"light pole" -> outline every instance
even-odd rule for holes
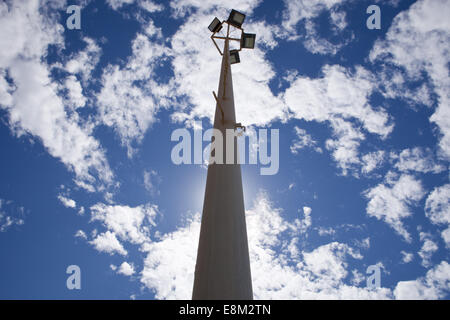
[[[234,140],[234,164],[226,164],[227,154],[227,148],[223,146],[223,164],[217,163],[210,163],[208,169],[198,250],[192,298],[196,300],[217,299],[249,300],[253,297],[246,224],[241,172],[240,165],[237,160],[237,144]],[[211,38],[222,57],[222,64],[218,92],[218,96],[213,92],[216,102],[214,128],[222,132],[222,137],[226,137],[226,130],[230,129],[245,128],[236,122],[231,69],[231,64],[240,62],[239,52],[244,48],[254,48],[255,34],[245,34],[241,26],[245,19],[245,15],[233,9],[228,19],[221,22],[216,17],[209,27],[212,34]],[[233,27],[242,34],[239,38],[231,37],[230,32]],[[239,49],[230,50],[230,41],[235,41],[239,43]],[[224,47],[222,52],[215,40],[224,40]],[[218,34],[225,25],[227,33],[223,36]]]

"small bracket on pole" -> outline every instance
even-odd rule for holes
[[[242,129],[242,131],[238,133],[238,136],[242,136],[243,133],[246,132],[246,128],[244,125],[243,127],[241,123],[237,123],[234,125],[234,129]]]

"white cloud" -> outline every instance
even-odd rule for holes
[[[366,238],[361,241],[359,241],[359,245],[358,246],[364,249],[369,249],[370,247],[370,237],[368,237]]]
[[[425,208],[426,216],[430,219],[432,223],[437,224],[450,224],[450,184],[446,184],[436,188],[431,192],[426,200]]]
[[[313,210],[309,207],[305,207],[307,206],[303,207],[303,211],[305,216],[310,216],[310,215],[312,211]]]
[[[285,220],[281,210],[274,207],[265,194],[260,194],[254,202],[254,207],[247,212],[247,220],[254,294],[255,299],[334,299],[345,298],[350,299],[358,297],[362,299],[373,298],[385,298],[389,296],[389,289],[384,289],[374,292],[347,284],[345,280],[348,275],[348,259],[361,259],[362,257],[358,252],[346,244],[334,242],[320,246],[311,251],[293,251],[289,245],[300,231],[296,225]]]
[[[87,236],[85,232],[82,230],[77,230],[74,236],[77,238],[78,238],[82,239],[87,240]]]
[[[320,227],[318,228],[317,229],[318,233],[320,236],[333,235],[336,233],[336,230],[330,227],[331,228]]]
[[[179,228],[175,231],[162,236],[159,241],[154,241],[143,246],[143,251],[148,252],[144,262],[144,267],[141,273],[141,282],[148,288],[154,291],[156,299],[191,299],[192,293],[196,256],[196,252],[198,244],[198,239],[200,231],[200,215],[196,214],[188,223],[185,227]],[[174,263],[174,257],[176,257],[176,263]]]
[[[159,3],[155,3],[154,1],[148,0],[143,0],[139,2],[139,6],[149,12],[159,12],[164,10],[164,6],[163,5]]]
[[[310,136],[312,135],[307,134],[306,130],[300,128],[296,126],[294,127],[296,135],[297,136],[290,148],[291,152],[294,154],[298,154],[299,150],[303,149],[304,148],[312,148],[317,152],[321,153],[323,152],[321,148],[317,146],[317,141],[313,140],[314,139]]]
[[[312,220],[311,215],[312,209],[309,207],[305,207],[307,206],[303,207],[303,214],[304,216],[300,223],[297,223],[297,227],[301,233],[305,233],[311,226],[312,224]]]
[[[7,50],[1,50],[0,57],[0,68],[4,68],[14,63],[19,54],[24,58],[33,59],[39,58],[45,54],[49,44],[61,44],[63,27],[50,21],[37,11],[41,8],[44,13],[48,10],[52,10],[51,6],[39,8],[41,3],[37,1],[15,1],[10,3],[2,2],[0,5],[0,47],[9,49]],[[64,6],[64,1],[52,4],[54,6]]]
[[[131,4],[135,2],[135,0],[106,0],[107,3],[115,10],[119,9],[123,6],[129,4]]]
[[[118,205],[107,205],[100,203],[91,207],[91,221],[100,221],[108,230],[112,232],[123,241],[128,241],[134,244],[142,244],[149,239],[150,226],[154,224],[154,219],[157,213],[157,207],[152,205],[145,205],[133,207]]]
[[[120,274],[127,276],[130,276],[134,274],[135,272],[133,264],[129,264],[128,262],[123,262],[117,270],[117,273]]]
[[[5,215],[3,212],[0,212],[0,232],[4,232],[13,225],[23,225],[24,223],[24,221],[25,220],[14,217]]]
[[[333,26],[339,31],[345,29],[348,24],[346,20],[346,15],[345,11],[341,11],[333,10],[330,13],[330,18]]]
[[[167,106],[167,99],[170,95],[170,85],[161,84],[156,81],[154,69],[166,60],[171,50],[158,40],[151,40],[146,35],[138,33],[132,44],[132,53],[125,66],[109,65],[105,68],[102,78],[102,88],[97,97],[99,112],[99,117],[102,123],[113,128],[119,136],[123,145],[127,147],[128,155],[132,156],[134,152],[134,143],[140,143],[146,131],[156,120],[155,115],[159,108]]]
[[[430,220],[433,224],[442,225],[450,225],[450,184],[446,184],[436,188],[431,192],[426,200],[425,205],[425,214]],[[441,235],[445,242],[447,247],[450,247],[450,228],[448,226],[446,230],[442,231]]]
[[[147,24],[144,30],[144,32],[148,37],[152,38],[161,39],[163,36],[162,31],[163,30],[155,25],[153,20],[151,20],[145,23]]]
[[[72,199],[65,197],[62,195],[58,195],[58,199],[65,207],[70,208],[76,208],[76,202]]]
[[[344,174],[351,170],[359,168],[361,164],[358,149],[365,136],[357,124],[361,124],[366,131],[383,139],[389,135],[393,128],[386,111],[380,108],[376,109],[370,106],[369,98],[375,86],[373,75],[361,67],[357,67],[353,73],[340,66],[334,66],[325,66],[322,71],[324,76],[314,79],[300,76],[292,82],[290,87],[286,90],[283,96],[285,103],[293,113],[293,117],[307,121],[328,122],[332,127],[335,138],[327,141],[327,149],[333,152],[333,156]],[[349,121],[356,120],[357,125]]]
[[[404,219],[412,215],[410,207],[416,205],[419,200],[425,195],[421,182],[417,180],[411,175],[403,174],[397,180],[388,173],[385,183],[381,183],[374,187],[364,192],[365,197],[369,200],[366,210],[368,215],[384,221],[388,224],[407,241],[411,242],[411,236],[405,228],[403,224]]]
[[[157,189],[157,185],[161,180],[156,171],[152,170],[146,171],[148,170],[145,170],[143,180],[144,178],[144,185],[145,189],[152,195],[156,195],[155,194],[159,195],[159,190]]]
[[[392,131],[393,126],[388,123],[388,114],[382,109],[377,110],[371,107],[369,103],[369,98],[375,87],[375,80],[370,72],[361,67],[357,67],[353,73],[343,67],[337,65],[331,66],[328,65],[322,68],[323,77],[314,79],[306,77],[298,77],[285,92],[284,99],[286,103],[296,118],[303,119],[307,121],[317,121],[319,122],[328,121],[338,117],[344,119],[356,119],[360,121],[365,129],[369,132],[380,136],[384,138]]]
[[[144,205],[133,207],[118,205],[107,205],[102,203],[98,203],[90,208],[91,212],[91,222],[100,221],[107,230],[106,232],[99,234],[94,230],[92,236],[94,239],[88,243],[93,245],[95,249],[101,252],[106,252],[111,254],[118,253],[125,256],[127,253],[123,246],[122,242],[127,242],[132,244],[141,245],[150,242],[150,226],[154,226],[154,219],[157,214],[157,207],[153,205]]]
[[[106,232],[99,234],[92,240],[89,243],[94,246],[94,247],[97,251],[104,252],[111,254],[117,253],[121,255],[127,255],[127,251],[125,250],[123,246],[118,240],[116,236],[113,232],[107,231]]]
[[[127,6],[136,3],[138,7],[150,13],[159,12],[164,10],[164,5],[159,3],[157,3],[151,0],[106,0],[107,4],[113,9],[118,11]]]
[[[361,170],[363,174],[368,174],[372,172],[372,171],[376,169],[383,164],[385,155],[385,152],[381,150],[378,151],[369,153],[362,156],[361,161],[363,163],[362,168]]]
[[[438,251],[438,247],[436,243],[432,241],[431,234],[423,232],[420,232],[420,240],[423,241],[423,245],[418,253],[419,255],[422,259],[422,266],[426,267],[430,267],[432,265],[431,262],[431,258],[434,252]]]
[[[3,2],[0,6],[0,46],[9,48],[0,52],[0,71],[5,69],[14,86],[9,85],[4,79],[0,82],[0,95],[6,95],[6,102],[0,102],[0,106],[8,111],[10,127],[17,136],[30,134],[38,138],[52,156],[59,159],[71,170],[75,173],[76,184],[90,191],[95,191],[94,186],[100,189],[111,182],[113,174],[110,169],[104,153],[98,141],[91,135],[92,129],[87,125],[82,127],[78,123],[78,114],[66,115],[62,99],[57,95],[58,89],[56,84],[52,82],[47,65],[43,62],[50,44],[62,46],[62,38],[63,26],[44,16],[47,10],[59,9],[64,3],[53,3],[49,6],[40,7],[39,1],[16,1],[8,5]],[[4,70],[0,75],[5,76]]]
[[[428,299],[431,300],[442,299],[448,294],[450,286],[450,265],[445,261],[443,261],[427,272],[426,276],[413,281],[402,281],[398,283],[394,291],[395,299],[420,300]]]
[[[14,86],[8,83],[6,79],[6,71],[0,68],[0,101],[2,101],[0,105],[1,108],[1,106],[5,107],[9,107],[12,106],[13,102],[12,93],[14,89]]]
[[[43,65],[33,62],[16,62],[9,70],[17,88],[13,95],[13,107],[9,108],[10,124],[18,136],[29,133],[40,138],[43,144],[52,156],[60,159],[69,169],[74,171],[78,184],[89,189],[87,185],[91,186],[96,183],[96,179],[91,172],[96,172],[100,180],[109,184],[113,176],[104,153],[98,141],[90,135],[91,129],[78,126],[76,116],[68,118],[61,100],[55,93],[56,89],[49,78],[48,72]]]
[[[173,12],[176,17],[182,17],[189,13],[193,13],[192,12],[194,8],[202,13],[200,14],[209,13],[212,11],[219,17],[228,18],[229,11],[233,8],[248,15],[262,0],[229,0],[224,3],[218,2],[214,0],[174,0],[170,2],[170,6]],[[208,23],[206,26],[210,24]]]
[[[82,205],[78,211],[78,215],[84,215],[85,211],[85,209]]]
[[[71,55],[68,59],[64,66],[57,64],[53,67],[59,67],[74,75],[79,74],[82,78],[84,82],[88,82],[91,78],[92,71],[94,70],[100,60],[100,58],[102,51],[98,44],[92,39],[88,37],[84,37],[83,40],[86,44],[85,48],[78,52]]]
[[[303,252],[303,260],[301,263],[305,265],[305,269],[309,271],[312,277],[321,280],[328,280],[333,285],[338,286],[343,279],[348,275],[347,268],[347,263],[345,262],[346,254],[355,259],[362,259],[362,257],[359,253],[355,253],[352,248],[344,244],[336,242],[332,242],[332,243],[321,246],[310,252]]]
[[[403,251],[400,252],[402,256],[402,261],[403,263],[407,263],[411,262],[414,258],[414,254],[412,253],[410,253]]]
[[[438,96],[438,106],[429,121],[436,123],[442,135],[440,142],[441,156],[446,159],[450,159],[450,112],[448,107],[450,103],[450,81],[448,75],[448,62],[450,58],[450,52],[445,44],[450,43],[450,22],[448,18],[450,14],[450,0],[420,0],[415,3],[407,10],[402,12],[395,17],[385,39],[377,42],[371,52],[370,57],[372,61],[380,61],[393,64],[402,67],[413,80],[422,79],[422,74],[424,70],[430,78],[435,92]]]
[[[15,225],[23,225],[25,222],[23,218],[25,211],[24,207],[19,206],[19,207],[13,205],[13,201],[0,199],[0,232],[4,232],[12,226]]]
[[[446,247],[449,248],[450,248],[450,228],[449,226],[446,230],[442,231],[441,235],[444,240],[445,244],[446,242]]]
[[[289,1],[285,0],[286,7],[283,13],[282,30],[278,33],[280,36],[289,40],[296,40],[301,38],[306,49],[312,53],[325,55],[326,54],[334,55],[353,38],[353,36],[348,39],[342,40],[346,38],[342,32],[347,26],[345,11],[340,11],[339,6],[348,0],[307,0]],[[317,31],[317,25],[316,18],[325,11],[329,14],[330,25],[332,26],[331,31],[335,34],[340,34],[341,42],[337,43],[333,43],[319,35]],[[297,26],[300,22],[304,22],[305,35],[302,37],[297,30]]]
[[[353,285],[357,286],[364,282],[365,278],[365,277],[362,273],[355,269],[356,270],[352,270],[352,274],[353,278],[352,278],[351,282]]]
[[[432,172],[433,173],[439,173],[445,170],[444,166],[439,164],[433,159],[433,155],[430,149],[425,149],[418,147],[411,149],[407,149],[403,150],[400,154],[391,153],[390,158],[395,161],[394,167],[402,172],[413,171],[424,173]]]
[[[383,96],[388,99],[401,99],[405,102],[404,105],[414,110],[422,106],[433,107],[433,90],[431,85],[424,80],[420,85],[412,86],[410,83],[418,80],[399,69],[393,69],[389,66],[383,65],[381,71],[377,72],[377,76],[379,77],[380,91]]]
[[[74,109],[80,108],[85,106],[87,101],[87,100],[83,94],[81,85],[75,76],[70,76],[66,79],[65,84],[65,88],[67,88],[68,92],[68,104]]]
[[[335,6],[343,3],[347,0],[305,0],[293,1],[285,0],[286,8],[284,12],[283,26],[287,32],[291,34],[290,38],[293,39],[298,38],[295,28],[298,23],[302,20],[315,18],[318,15],[325,10],[329,10]]]
[[[327,40],[319,36],[316,30],[316,27],[312,21],[306,21],[305,24],[306,35],[303,44],[307,50],[314,54],[329,55],[335,55],[341,48],[347,44],[347,41],[341,42],[343,43],[334,44]]]
[[[332,152],[334,160],[337,162],[338,167],[340,167],[343,175],[347,175],[349,170],[357,170],[360,164],[359,153],[358,149],[360,144],[366,137],[350,122],[338,118],[331,120],[331,122],[335,139],[328,139],[326,142],[326,148]]]
[[[393,7],[397,7],[400,2],[402,1],[400,0],[375,0],[375,3],[382,3],[383,5],[387,4],[393,6]]]

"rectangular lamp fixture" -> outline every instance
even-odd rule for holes
[[[253,49],[255,45],[255,42],[256,34],[253,34],[243,33],[241,41],[241,46],[242,48]]]
[[[231,50],[230,53],[230,64],[235,64],[240,62],[240,59],[238,50]]]
[[[216,16],[213,21],[211,23],[208,28],[212,33],[217,32],[221,30],[222,26],[221,22],[220,21]]]
[[[232,25],[239,28],[241,27],[245,19],[245,15],[233,9],[232,10],[229,17],[227,21]]]

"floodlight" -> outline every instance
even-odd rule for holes
[[[239,63],[240,61],[239,53],[238,50],[231,50],[230,53],[230,64],[232,64]]]
[[[231,12],[229,17],[227,21],[232,25],[239,28],[241,27],[245,19],[245,15],[233,9]]]
[[[242,48],[253,49],[255,45],[255,42],[256,34],[253,34],[243,33],[241,40],[241,46]]]
[[[221,30],[222,26],[221,22],[220,21],[216,16],[213,21],[211,23],[208,28],[211,32],[217,32]]]

